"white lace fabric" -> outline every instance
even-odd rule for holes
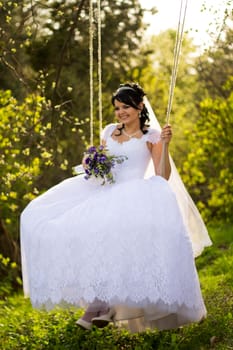
[[[25,209],[21,217],[21,240],[23,277],[25,294],[30,295],[33,306],[50,308],[58,305],[73,304],[79,306],[86,306],[97,298],[115,306],[117,311],[116,319],[120,321],[131,319],[131,329],[143,330],[147,327],[172,328],[187,323],[200,320],[206,314],[194,261],[192,246],[177,200],[167,181],[158,176],[153,176],[148,179],[144,178],[151,158],[147,142],[157,143],[160,138],[160,132],[152,129],[140,138],[134,138],[120,144],[110,136],[116,125],[112,124],[104,130],[103,137],[111,154],[128,156],[126,160],[114,168],[115,183],[102,186],[98,180],[85,180],[83,176],[75,176],[58,184],[31,202]]]

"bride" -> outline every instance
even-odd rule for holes
[[[211,244],[207,231],[201,218],[176,172],[168,151],[172,135],[171,127],[167,125],[160,130],[150,126],[150,116],[154,118],[149,105],[146,106],[144,90],[137,84],[122,84],[112,97],[117,123],[107,125],[102,134],[102,143],[113,156],[126,157],[124,161],[116,165],[112,170],[115,181],[113,184],[108,183],[103,186],[98,178],[85,179],[85,176],[75,176],[65,180],[30,202],[21,215],[21,246],[23,279],[25,295],[29,295],[33,306],[51,308],[57,305],[65,306],[69,304],[87,308],[85,314],[77,321],[78,325],[86,329],[91,329],[92,325],[103,327],[111,321],[127,324],[131,331],[141,331],[147,328],[169,329],[192,322],[197,322],[206,316],[206,309],[202,297],[194,259],[202,251],[203,247]],[[150,174],[152,162],[154,174]],[[164,148],[164,159],[161,155]],[[83,162],[85,168],[85,158]]]

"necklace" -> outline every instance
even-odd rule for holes
[[[125,130],[124,127],[122,130],[123,134],[127,136],[127,137],[131,139],[132,137],[138,134],[141,130],[140,129],[136,131],[136,132],[132,134],[128,134]]]

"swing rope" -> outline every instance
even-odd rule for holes
[[[93,28],[94,16],[93,1],[91,0],[89,2],[89,76],[90,88],[89,86],[90,92],[90,144],[93,145],[94,139],[94,110],[93,112],[94,104],[94,58],[93,60],[94,54],[94,49],[93,45],[94,39],[94,32]],[[101,37],[101,0],[97,0],[97,35],[98,51],[97,58],[98,64],[97,62],[98,80],[98,106],[99,128],[99,134],[101,139],[102,125],[102,66],[101,68],[102,57],[101,46],[102,48]]]
[[[102,59],[102,51],[101,32],[101,0],[98,0],[97,3],[97,11],[98,31],[98,102],[99,122],[99,134],[100,140],[101,142],[102,124],[102,69],[101,65]]]
[[[93,5],[92,0],[90,0],[89,3],[89,85],[90,101],[89,105],[90,109],[90,145],[93,145],[93,138],[94,140],[93,133],[93,120],[94,122],[93,113],[93,67],[94,69],[93,64]]]
[[[183,6],[184,0],[181,0],[180,10],[179,15],[178,26],[176,34],[173,63],[171,78],[169,90],[168,103],[166,117],[166,124],[170,123],[169,122],[171,111],[174,92],[175,87],[178,68],[179,60],[180,56],[184,30],[184,26],[186,14],[188,0],[185,0],[185,5],[183,10]],[[164,143],[162,144],[161,165],[161,175],[165,177],[166,171],[166,166],[165,162],[166,156],[166,152],[168,152],[168,145]]]
[[[172,104],[174,93],[178,69],[179,60],[181,51],[182,44],[184,31],[184,27],[186,15],[188,0],[185,0],[185,6],[184,4],[184,0],[181,0],[181,4],[180,7],[178,25],[176,35],[175,45],[174,52],[173,65],[171,78],[169,90],[168,101],[166,117],[166,124],[170,123],[169,122],[172,106]]]

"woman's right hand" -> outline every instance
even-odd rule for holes
[[[169,144],[171,140],[172,136],[172,130],[171,125],[168,124],[166,125],[162,128],[161,134],[161,138],[162,140],[165,144]]]
[[[88,156],[89,155],[85,155],[82,160],[82,165],[85,170],[87,167],[87,165],[85,161]]]

